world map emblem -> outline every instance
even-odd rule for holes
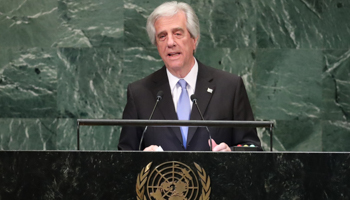
[[[210,194],[211,190],[210,185],[210,177],[206,175],[205,170],[196,163],[193,163],[195,167],[195,171],[185,164],[177,161],[168,161],[170,162],[165,162],[157,166],[152,170],[151,169],[152,161],[145,167],[142,170],[137,177],[136,187],[137,199],[140,200],[195,200],[205,200],[209,199]]]

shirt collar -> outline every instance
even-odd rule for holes
[[[197,76],[198,72],[198,63],[196,59],[194,65],[189,73],[183,79],[187,82],[188,86],[194,90],[196,83]],[[169,84],[172,91],[175,87],[177,83],[177,82],[181,79],[177,77],[170,73],[168,69],[166,69],[169,82]]]

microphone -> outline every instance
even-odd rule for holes
[[[157,99],[152,111],[150,116],[149,119],[150,121],[152,117],[157,106],[159,101],[162,100],[163,95],[163,91],[158,91],[157,95]],[[139,145],[139,150],[141,150],[141,144],[142,144],[145,133],[147,131],[148,127],[149,126],[146,126],[142,134],[142,135]]]
[[[202,120],[204,120],[204,118],[201,112],[197,103],[197,98],[193,93],[190,98],[191,98],[191,101],[195,104],[198,111]],[[212,151],[212,140],[210,132],[207,126],[205,127],[208,133],[210,141],[210,151]]]

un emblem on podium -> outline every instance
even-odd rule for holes
[[[208,200],[210,195],[211,190],[210,185],[210,177],[206,175],[205,170],[196,163],[194,163],[195,168],[197,173],[194,172],[190,167],[183,163],[176,161],[168,161],[170,162],[165,162],[157,166],[152,170],[151,169],[152,162],[142,169],[142,171],[138,174],[137,179],[136,186],[137,200],[142,200]],[[196,174],[198,174],[199,178],[198,179]]]

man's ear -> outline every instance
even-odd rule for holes
[[[197,45],[197,44],[199,36],[197,38],[193,38],[194,40],[195,48]]]

